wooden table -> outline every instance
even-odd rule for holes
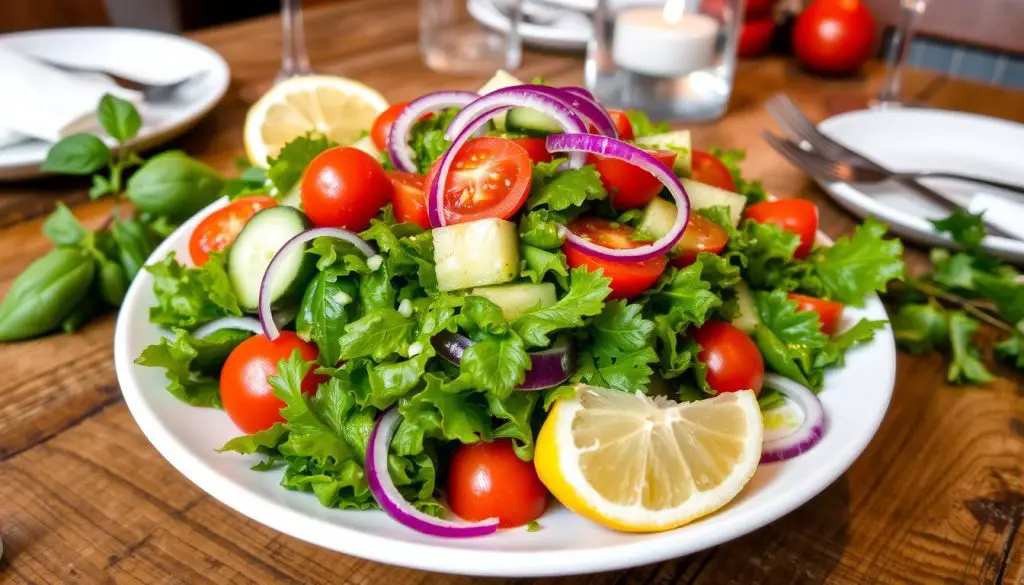
[[[0,524],[5,551],[0,564],[0,583],[244,583],[469,583],[475,580],[394,568],[327,551],[265,528],[205,495],[163,460],[142,435],[120,397],[112,357],[113,314],[74,334],[0,346]],[[701,583],[1024,583],[1022,467],[1024,463],[1024,393],[1021,376],[1001,371],[1006,377],[982,389],[947,386],[941,357],[900,355],[895,396],[877,437],[851,469],[819,496],[778,522],[733,542],[685,558],[626,571],[551,581],[582,584]],[[441,88],[476,88],[484,78],[442,76],[424,69],[416,52],[416,12],[409,0],[352,0],[308,12],[306,27],[314,65],[322,72],[351,76],[373,85],[395,102]],[[756,135],[770,124],[761,104],[773,92],[785,90],[815,116],[826,116],[826,97],[878,86],[881,71],[873,65],[864,79],[826,80],[801,73],[788,60],[768,59],[741,65],[729,114],[719,122],[694,128],[696,144],[747,148],[745,170],[782,196],[805,194],[819,203],[824,230],[833,237],[848,232],[856,222],[831,202],[799,172],[773,153]],[[210,117],[174,145],[228,172],[241,152],[241,127],[245,112],[277,69],[278,21],[265,19],[194,34],[227,58],[233,71],[232,88]],[[67,202],[88,224],[100,224],[109,206],[88,202],[83,181],[60,179],[0,187],[0,293],[29,262],[50,247],[40,233],[41,220],[59,200]],[[932,105],[1024,121],[1024,96],[1007,91],[914,73],[907,88]],[[578,56],[528,54],[521,76],[542,75],[558,83],[580,83],[582,66]],[[926,255],[913,249],[907,258],[919,269]]]

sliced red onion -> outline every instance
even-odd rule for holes
[[[598,101],[592,92],[582,87],[576,86],[566,86],[561,88],[565,92],[581,97],[593,102],[598,103]]]
[[[275,254],[268,266],[262,278],[259,296],[258,314],[262,329],[267,338],[273,341],[280,335],[279,325],[275,321],[271,306],[270,288],[280,268],[282,259],[297,247],[302,246],[319,237],[330,237],[344,240],[350,243],[370,259],[376,255],[376,250],[356,234],[346,229],[334,227],[323,227],[310,229],[295,236],[286,242]]]
[[[491,116],[514,107],[525,107],[535,109],[551,117],[568,132],[586,133],[586,126],[576,111],[569,106],[564,96],[554,88],[532,85],[522,85],[500,89],[480,97],[467,105],[455,116],[446,131],[445,137],[451,140],[462,133],[471,123],[476,122],[478,118],[489,112]]]
[[[616,125],[608,112],[587,90],[577,87],[557,88],[558,95],[567,103],[587,122],[592,125],[598,134],[618,138],[618,133]]]
[[[192,336],[197,339],[202,339],[218,331],[225,329],[248,331],[255,334],[261,334],[264,332],[262,326],[258,320],[252,317],[227,317],[213,321],[202,326],[193,331]]]
[[[479,97],[476,93],[461,91],[441,91],[428,94],[410,102],[402,111],[396,119],[392,126],[387,139],[387,148],[391,161],[398,170],[408,172],[416,172],[417,168],[408,145],[409,134],[413,126],[423,115],[438,112],[451,107],[463,107]]]
[[[803,411],[803,419],[799,427],[787,435],[774,439],[764,441],[761,462],[766,463],[785,460],[796,456],[808,450],[820,441],[825,431],[825,417],[823,408],[819,399],[813,392],[801,384],[777,374],[766,374],[764,385],[776,389]]]
[[[402,419],[397,408],[392,408],[379,417],[370,436],[365,463],[365,470],[370,490],[376,501],[387,514],[400,523],[416,531],[433,536],[449,538],[466,538],[482,536],[495,533],[498,528],[499,520],[495,518],[473,523],[435,518],[418,510],[401,495],[391,478],[388,469],[388,454],[391,441]]]
[[[516,386],[516,390],[527,391],[539,390],[556,386],[566,382],[575,370],[575,348],[568,339],[562,338],[546,350],[530,353],[531,369],[527,371],[524,382]],[[444,331],[433,337],[431,341],[440,356],[455,365],[459,365],[466,349],[474,343],[469,338],[460,334]]]
[[[677,216],[670,230],[655,242],[631,249],[615,249],[602,246],[575,234],[563,226],[562,233],[569,245],[587,254],[605,260],[639,262],[665,254],[672,249],[682,236],[688,223],[690,212],[690,202],[684,188],[673,171],[648,152],[617,139],[589,134],[558,134],[547,137],[546,146],[549,152],[584,152],[625,161],[651,174],[665,186],[671,195],[676,206]]]

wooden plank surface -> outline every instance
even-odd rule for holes
[[[0,346],[0,531],[4,544],[0,583],[312,583],[357,584],[512,583],[501,579],[481,580],[393,568],[327,551],[264,528],[205,495],[167,464],[143,437],[120,398],[111,360],[114,316],[106,316],[77,334]],[[533,582],[576,584],[921,583],[1024,583],[1022,467],[1024,463],[1024,380],[1012,374],[984,388],[948,387],[941,358],[900,355],[895,396],[877,437],[851,469],[816,498],[783,519],[736,541],[675,561],[613,573]],[[396,102],[433,89],[477,87],[483,78],[443,76],[423,68],[416,52],[416,12],[407,0],[352,0],[310,11],[306,24],[314,68],[365,80]],[[856,223],[756,137],[759,130],[771,126],[761,102],[783,89],[819,118],[850,95],[877,87],[881,72],[874,66],[861,79],[831,80],[810,77],[786,61],[771,59],[741,65],[729,114],[720,121],[694,128],[696,144],[747,148],[745,170],[781,196],[804,194],[820,204],[823,228],[831,237],[847,233]],[[225,55],[234,73],[226,100],[193,131],[173,144],[227,172],[241,153],[240,129],[247,107],[260,95],[277,68],[278,22],[262,19],[193,35]],[[31,260],[49,248],[39,231],[41,220],[59,200],[67,202],[88,225],[102,222],[108,205],[88,202],[81,182],[62,179],[0,186],[0,294]],[[1024,121],[1024,98],[1009,91],[915,74],[908,79],[909,90],[934,105]],[[528,54],[522,76],[542,75],[560,83],[580,83],[582,67],[577,56]],[[920,269],[926,254],[910,249],[907,260]]]

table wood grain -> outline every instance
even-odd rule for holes
[[[0,526],[4,547],[0,571],[1,583],[303,583],[372,584],[509,583],[513,580],[455,577],[384,566],[322,549],[263,527],[205,495],[164,461],[139,431],[120,396],[112,362],[113,315],[107,315],[73,336],[59,335],[0,347]],[[953,387],[945,384],[943,359],[899,354],[896,394],[877,436],[851,469],[809,503],[769,526],[722,546],[669,562],[599,575],[525,582],[600,585],[802,583],[1024,583],[1022,467],[1024,463],[1024,380],[1010,371],[986,387]],[[774,92],[784,90],[818,118],[844,103],[843,96],[876,89],[882,72],[873,64],[862,77],[842,80],[811,77],[784,59],[770,58],[741,64],[729,113],[723,120],[693,128],[696,144],[747,148],[746,171],[780,196],[807,196],[820,204],[823,230],[833,237],[848,233],[856,223],[802,175],[772,152],[756,134],[771,125],[761,103]],[[417,55],[415,6],[407,0],[354,0],[309,11],[306,24],[313,64],[319,71],[361,79],[396,101],[441,88],[476,88],[484,78],[440,75],[424,68]],[[247,107],[258,97],[277,70],[278,20],[268,18],[196,33],[193,37],[222,53],[232,66],[232,85],[223,102],[197,128],[173,144],[227,172],[242,153],[241,127]],[[40,222],[59,200],[68,203],[88,226],[101,224],[109,208],[105,202],[90,203],[81,180],[53,179],[0,186],[0,294],[27,264],[50,247],[40,233]],[[1024,121],[1024,100],[1020,93],[912,72],[907,89],[931,105]],[[542,75],[558,83],[580,84],[583,65],[577,56],[528,53],[521,75]],[[926,253],[911,249],[906,256],[915,270],[924,267]]]

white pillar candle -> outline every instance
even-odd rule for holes
[[[641,7],[624,10],[616,17],[612,53],[616,65],[623,69],[652,76],[675,77],[684,75],[693,71],[709,67],[713,64],[715,43],[719,28],[718,23],[712,18],[702,14],[689,13],[675,15],[670,20],[660,7]]]

